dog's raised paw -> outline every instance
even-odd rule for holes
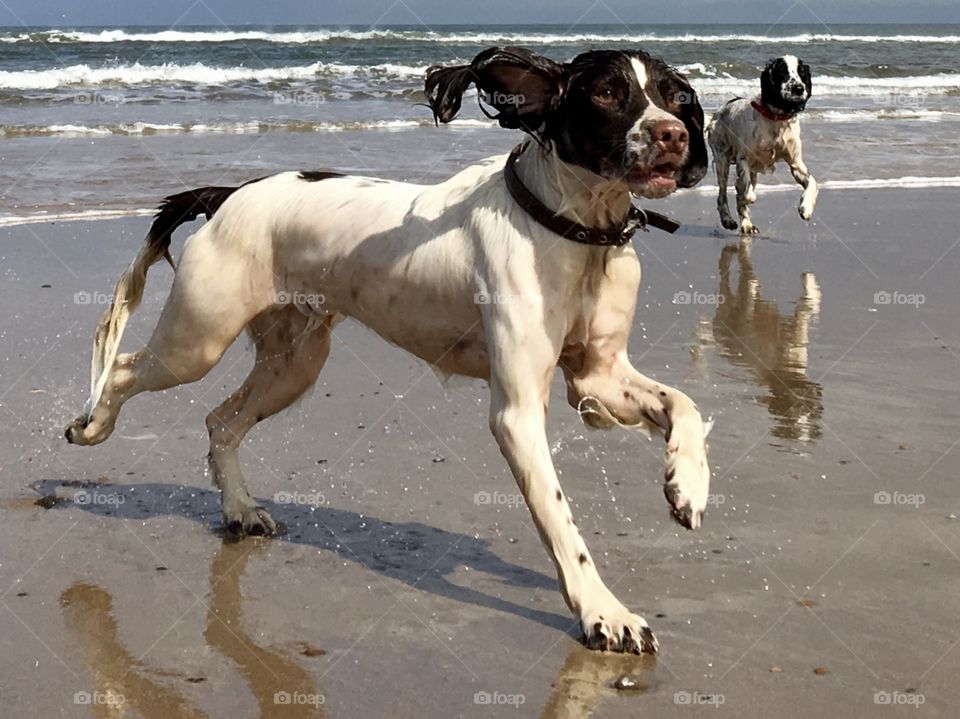
[[[727,217],[729,218],[724,218],[720,221],[725,229],[733,231],[738,229],[738,224],[736,220],[731,217]]]
[[[798,207],[798,211],[799,215],[803,220],[807,221],[811,219],[814,210],[805,203],[801,203]]]
[[[668,464],[665,476],[664,494],[669,504],[672,518],[686,529],[696,529],[701,526],[709,497],[709,466],[705,457],[699,459],[677,451],[668,455]]]

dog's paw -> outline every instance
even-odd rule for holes
[[[737,230],[738,226],[737,221],[733,218],[728,216],[721,218],[721,222],[723,227],[728,230]]]
[[[801,218],[806,221],[810,220],[813,214],[814,209],[811,202],[802,201],[798,207],[798,212]]]
[[[653,654],[658,651],[659,643],[644,619],[638,615],[631,613],[612,595],[582,613],[581,622],[583,633],[582,641],[587,648],[595,650],[637,654],[646,653]]]
[[[760,231],[758,227],[748,220],[745,220],[740,223],[739,230],[740,228],[740,234],[744,236],[750,236],[759,234]]]
[[[673,519],[686,529],[698,529],[702,523],[709,497],[710,471],[702,439],[691,437],[686,443],[668,446],[664,490],[664,494],[670,506]]]
[[[228,511],[224,509],[224,519],[226,531],[231,535],[240,536],[275,536],[278,532],[277,525],[267,511],[261,507],[252,504]]]
[[[96,445],[106,440],[112,432],[112,425],[108,426],[94,421],[87,415],[81,415],[68,425],[65,429],[64,435],[68,443],[83,446]]]

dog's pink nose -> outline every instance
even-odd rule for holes
[[[654,140],[661,148],[665,152],[680,154],[684,152],[689,141],[689,134],[682,122],[675,119],[669,120],[659,120],[652,126],[651,131]]]

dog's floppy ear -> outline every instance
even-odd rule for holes
[[[688,159],[677,175],[677,185],[681,188],[687,188],[695,186],[705,175],[708,169],[708,157],[704,129],[704,112],[700,104],[696,93],[683,76],[676,73],[685,89],[676,95],[680,109],[679,115],[689,133]]]
[[[567,74],[564,66],[527,49],[511,47],[494,47],[481,53],[468,65],[446,67],[436,66],[427,69],[425,84],[425,92],[436,121],[447,123],[460,111],[462,96],[472,82],[478,88],[482,102],[495,110],[493,114],[481,105],[481,109],[490,117],[497,120],[502,127],[520,129],[533,133],[537,131],[561,101],[566,86]]]
[[[766,65],[761,73],[760,79],[761,89],[761,99],[765,102],[772,102],[775,104],[779,96],[779,89],[775,86],[773,78],[773,70],[778,58],[771,58]]]

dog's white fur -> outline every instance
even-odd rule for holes
[[[275,531],[273,520],[250,496],[240,469],[237,448],[254,424],[293,403],[316,379],[329,351],[331,330],[349,316],[445,373],[487,379],[491,390],[490,427],[522,491],[541,536],[556,565],[566,603],[580,619],[587,639],[602,636],[609,648],[657,647],[644,619],[630,612],[603,583],[575,522],[553,465],[544,425],[551,379],[558,364],[564,372],[570,405],[579,408],[584,399],[604,410],[583,416],[593,426],[633,425],[666,435],[666,497],[689,526],[698,527],[707,502],[710,476],[702,418],[690,398],[637,372],[626,353],[642,270],[632,247],[595,247],[564,240],[535,222],[512,199],[503,180],[504,155],[467,168],[441,184],[428,186],[349,176],[308,182],[291,171],[239,188],[185,245],[170,295],[149,344],[141,351],[117,356],[93,395],[91,411],[68,429],[68,437],[77,444],[96,444],[109,436],[123,403],[140,392],[160,390],[204,377],[245,327],[256,339],[256,364],[241,388],[208,416],[211,468],[222,495],[224,518],[251,530]],[[552,149],[529,141],[516,166],[522,180],[545,204],[582,223],[600,227],[617,226],[630,206],[629,187],[560,161]],[[280,304],[277,297],[307,298],[301,304]]]
[[[758,95],[755,99],[737,99],[727,103],[714,115],[707,129],[707,136],[711,148],[719,188],[717,205],[723,227],[732,230],[739,228],[741,234],[748,235],[760,232],[751,220],[749,208],[757,199],[756,189],[758,173],[772,173],[777,161],[786,162],[794,178],[803,188],[798,210],[802,219],[808,220],[812,217],[819,192],[818,184],[803,161],[799,118],[798,114],[787,120],[771,120],[752,108],[751,101],[761,102]],[[729,172],[731,164],[736,168],[736,191],[739,225],[730,212],[727,195]],[[797,57],[788,55],[783,58],[787,62],[791,80],[800,81]]]

